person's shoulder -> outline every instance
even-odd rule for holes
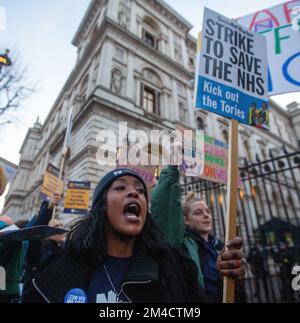
[[[189,270],[191,269],[192,271],[197,270],[193,260],[192,260],[183,248],[182,248],[171,246],[169,251],[168,256],[172,258],[178,265],[183,270]]]
[[[79,288],[85,291],[88,287],[92,268],[88,264],[84,262],[78,257],[76,257],[63,253],[54,259],[48,260],[48,262],[43,264],[43,266],[38,270],[34,276],[35,283],[43,292],[51,302],[63,302],[64,297],[68,291],[74,288]]]

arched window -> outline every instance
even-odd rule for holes
[[[153,71],[147,68],[145,68],[142,73],[143,75],[143,81],[141,84],[141,105],[145,111],[159,115],[161,114],[160,107],[160,99],[161,95],[160,95],[162,87],[163,87],[162,82],[159,76]]]
[[[156,105],[156,95],[154,90],[147,86],[144,87],[143,100],[143,108],[148,112],[152,113],[156,113],[157,112]]]

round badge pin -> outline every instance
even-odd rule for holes
[[[87,296],[85,292],[82,289],[77,288],[70,290],[66,295],[64,301],[64,303],[87,303]]]

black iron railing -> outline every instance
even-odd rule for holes
[[[269,160],[261,161],[257,155],[255,162],[250,162],[245,159],[243,165],[238,168],[243,185],[238,191],[238,222],[237,234],[243,238],[244,244],[244,250],[248,260],[246,280],[245,284],[247,302],[300,302],[300,293],[293,290],[291,283],[293,279],[292,269],[296,264],[300,265],[300,151],[290,153],[284,148],[281,156],[274,156],[271,150]],[[182,200],[189,191],[193,191],[206,201],[211,210],[214,228],[214,235],[223,240],[225,236],[226,196],[226,185],[215,183],[193,178],[184,178],[181,186]]]

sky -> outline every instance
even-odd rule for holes
[[[71,42],[89,4],[90,0],[53,0],[49,1],[33,0],[0,0],[0,7],[4,8],[6,13],[6,29],[0,32],[0,52],[8,47],[19,53],[22,65],[26,66],[29,79],[36,87],[36,91],[22,105],[18,110],[12,113],[13,120],[11,124],[1,125],[4,120],[0,120],[0,156],[15,163],[19,162],[19,151],[28,130],[34,123],[38,116],[43,123],[75,63],[77,50]],[[165,0],[169,4],[194,26],[191,33],[195,38],[201,29],[203,8],[206,6],[230,18],[237,18],[268,7],[285,2],[281,0],[240,0],[237,5],[237,0]],[[277,103],[284,107],[293,101],[300,101],[300,92],[297,93],[271,97]]]

